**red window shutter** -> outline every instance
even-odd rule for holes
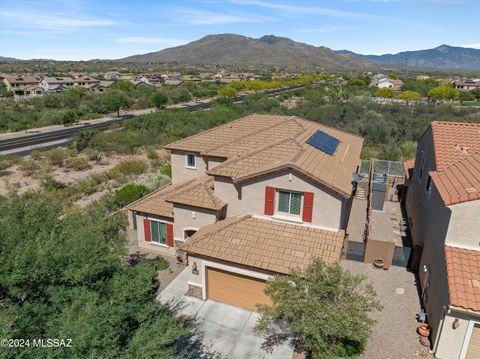
[[[304,198],[303,215],[302,217],[303,221],[308,222],[312,222],[313,202],[314,194],[310,192],[305,192],[304,194]]]
[[[143,218],[144,228],[145,241],[151,241],[150,223],[148,219],[145,218],[144,220]]]
[[[274,202],[275,192],[275,188],[266,186],[265,191],[265,203],[264,214],[267,215],[273,215],[274,211]]]
[[[174,246],[173,231],[173,225],[171,224],[167,224],[166,231],[167,229],[167,244],[169,247],[173,247]]]

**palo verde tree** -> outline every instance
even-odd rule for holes
[[[315,259],[313,263],[302,272],[293,272],[291,276],[281,276],[268,283],[265,292],[272,299],[272,305],[259,305],[260,318],[255,331],[266,339],[263,345],[264,349],[271,350],[275,345],[289,340],[293,341],[316,359],[344,357],[354,356],[362,352],[372,326],[374,322],[369,314],[376,310],[382,310],[372,285],[365,282],[365,276],[354,275],[343,269],[338,264],[327,266],[319,259]]]
[[[168,96],[162,92],[160,91],[156,91],[151,95],[150,100],[150,101],[159,111],[168,101]]]
[[[108,92],[108,93],[104,95],[103,102],[105,106],[109,111],[113,111],[117,112],[117,116],[119,117],[120,109],[124,108],[129,106],[130,102],[128,98],[123,91],[119,90],[113,90]]]

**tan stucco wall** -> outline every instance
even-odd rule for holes
[[[172,183],[176,183],[184,181],[189,179],[201,177],[201,176],[205,175],[206,168],[206,163],[204,159],[196,153],[196,169],[191,169],[186,167],[186,154],[192,152],[171,151],[172,180]]]
[[[480,200],[466,202],[457,204],[448,207],[451,211],[451,218],[446,240],[446,244],[454,244],[478,248],[480,248]]]
[[[349,200],[341,197],[334,192],[314,183],[310,180],[294,171],[284,171],[279,173],[269,174],[241,184],[235,185],[228,179],[216,177],[215,182],[215,195],[228,204],[227,211],[227,216],[243,215],[248,214],[264,216],[265,187],[269,186],[281,189],[303,192],[314,192],[314,199],[312,224],[327,229],[334,230],[345,229],[348,216],[349,206]]]
[[[207,166],[208,170],[210,170],[216,167],[225,161],[225,159],[221,158],[212,157],[208,157],[206,158]]]
[[[468,332],[468,328],[469,324],[480,323],[480,313],[467,313],[461,310],[456,309],[450,310],[446,313],[442,328],[441,335],[436,348],[435,357],[442,359],[456,359],[461,358],[462,349],[464,345],[468,348],[468,341],[466,336],[470,335]],[[453,323],[455,319],[459,319],[459,326],[455,329],[453,329]]]
[[[414,172],[409,184],[406,204],[406,208],[410,225],[411,234],[414,245],[423,245],[424,232],[429,225],[426,219],[428,214],[432,207],[426,192],[426,185],[429,171],[436,170],[432,134],[430,127],[420,139],[416,156]],[[423,175],[421,181],[419,178],[422,159],[422,153],[425,159]]]
[[[176,254],[176,250],[174,247],[170,247],[158,244],[151,242],[145,241],[144,227],[143,220],[146,218],[157,220],[167,223],[174,223],[166,219],[155,216],[148,216],[148,217],[144,214],[137,213],[136,217],[137,219],[137,233],[138,247],[146,251],[168,255],[175,256]],[[131,217],[131,211],[129,211],[130,215]]]
[[[174,204],[174,216],[175,220],[174,229],[174,236],[175,240],[184,240],[184,230],[189,229],[195,229],[197,230],[206,225],[214,223],[217,221],[217,215],[215,211]],[[193,218],[192,212],[194,212],[195,218]]]

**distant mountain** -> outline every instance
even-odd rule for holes
[[[9,57],[0,56],[0,62],[7,62],[22,61],[20,60],[15,58]]]
[[[336,53],[344,55],[350,55],[362,59],[375,62],[382,65],[404,65],[407,61],[407,66],[412,67],[447,69],[476,70],[480,70],[480,49],[448,46],[449,45],[442,45],[435,48],[425,50],[401,52],[396,54],[374,55],[364,55],[345,50],[336,51]]]
[[[139,62],[174,62],[192,64],[213,64],[270,65],[304,67],[346,68],[360,68],[371,67],[373,63],[349,54],[340,54],[326,47],[319,47],[297,42],[287,38],[270,35],[258,39],[232,34],[221,34],[219,35],[209,35],[196,41],[180,46],[140,55],[136,55],[121,59],[118,61]]]

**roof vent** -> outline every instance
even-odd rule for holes
[[[466,192],[470,194],[477,193],[478,191],[478,189],[471,187],[467,187],[469,188],[465,188]]]
[[[476,288],[480,288],[480,281],[476,279],[472,279],[470,280],[471,284],[470,282],[471,287]]]

